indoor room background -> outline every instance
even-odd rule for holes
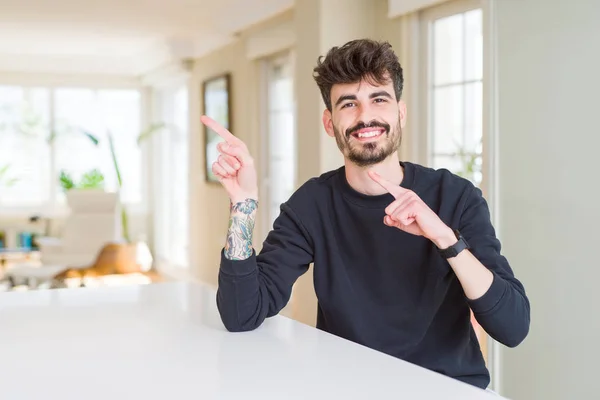
[[[37,237],[60,237],[73,226],[68,218],[80,191],[117,192],[119,203],[108,211],[114,220],[110,227],[132,244],[135,257],[145,256],[155,279],[192,280],[216,287],[220,255],[228,228],[229,198],[210,171],[219,139],[199,122],[204,113],[218,120],[246,143],[258,166],[260,206],[254,240],[258,252],[279,211],[279,206],[306,180],[343,165],[342,156],[322,125],[323,101],[311,73],[318,57],[333,46],[364,37],[391,42],[403,66],[408,114],[399,159],[450,170],[468,179],[482,189],[505,253],[528,292],[532,311],[530,336],[516,349],[503,348],[479,328],[478,337],[492,375],[492,388],[513,399],[592,399],[597,391],[595,381],[600,355],[594,343],[600,335],[595,284],[600,278],[598,240],[600,181],[593,165],[600,143],[597,125],[600,59],[598,48],[600,1],[591,0],[362,0],[184,1],[15,1],[0,0],[0,248],[30,248]],[[283,315],[314,326],[317,306],[310,271],[298,281]],[[83,230],[73,240],[97,240]]]

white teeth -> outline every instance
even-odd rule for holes
[[[366,132],[362,132],[358,134],[358,137],[361,138],[367,138],[376,136],[380,134],[382,132],[378,131],[370,131]]]

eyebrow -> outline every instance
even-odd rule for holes
[[[378,97],[386,97],[390,99],[392,99],[392,97],[388,92],[383,90],[383,91],[374,92],[369,95],[369,98],[372,99]],[[348,95],[343,95],[336,101],[335,105],[336,107],[341,103],[344,101],[349,100],[355,100],[357,99],[356,95],[350,94],[346,94]]]

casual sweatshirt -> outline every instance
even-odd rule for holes
[[[222,250],[217,297],[218,309],[225,327],[231,331],[248,331],[259,327],[265,318],[276,315],[288,303],[293,283],[313,265],[315,291],[318,299],[317,328],[346,339],[482,388],[487,387],[490,379],[470,318],[470,311],[489,335],[506,346],[513,347],[523,341],[529,331],[530,305],[523,286],[515,277],[507,260],[501,253],[501,247],[490,220],[489,210],[480,190],[468,181],[442,169],[435,170],[407,162],[401,162],[404,172],[402,187],[414,191],[450,228],[459,230],[470,246],[470,250],[493,274],[492,286],[478,299],[468,299],[447,260],[440,255],[434,243],[421,236],[415,236],[384,224],[385,209],[394,199],[391,194],[369,196],[354,190],[347,181],[344,167],[312,179],[301,186],[281,208],[281,212],[258,255],[254,252],[247,260],[227,260]]]

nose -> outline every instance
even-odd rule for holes
[[[359,109],[358,120],[359,122],[363,122],[364,124],[368,124],[372,121],[377,119],[374,111],[370,103],[368,102],[361,105]]]

